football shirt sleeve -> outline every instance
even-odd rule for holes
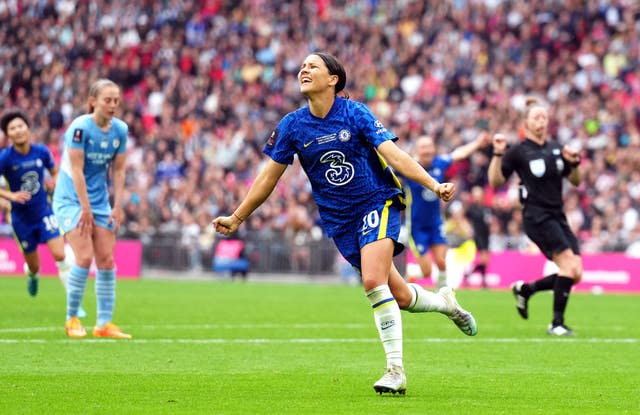
[[[355,118],[359,132],[365,137],[367,141],[375,147],[377,147],[383,142],[389,140],[397,141],[397,137],[385,127],[382,123],[370,110],[365,104],[360,103],[356,103]]]
[[[263,153],[270,157],[275,161],[282,164],[292,164],[296,152],[293,143],[292,135],[293,129],[292,127],[291,129],[292,119],[291,115],[286,115],[279,123],[275,130],[271,134],[267,140],[264,148]]]

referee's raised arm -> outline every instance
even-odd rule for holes
[[[488,179],[491,186],[495,188],[501,186],[506,180],[502,173],[502,157],[506,151],[506,137],[502,134],[498,133],[493,136],[493,156],[492,156],[488,171]]]

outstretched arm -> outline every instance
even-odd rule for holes
[[[441,199],[446,202],[450,201],[453,197],[455,193],[455,187],[453,183],[439,183],[420,166],[411,156],[397,146],[391,141],[385,141],[377,147],[378,151],[391,166],[391,167],[410,180],[420,184],[432,191]]]
[[[482,131],[476,139],[466,144],[456,148],[451,152],[451,156],[454,161],[457,161],[465,159],[471,156],[477,150],[484,147],[489,144],[490,140],[490,136],[486,131]]]
[[[214,219],[212,223],[216,231],[225,235],[229,235],[235,232],[243,221],[268,198],[274,189],[278,181],[286,169],[287,165],[276,162],[270,159],[265,167],[258,175],[249,190],[245,198],[230,216],[221,216]]]

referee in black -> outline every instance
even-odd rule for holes
[[[527,235],[539,248],[546,257],[556,263],[559,268],[558,273],[537,280],[531,283],[517,282],[512,285],[512,290],[516,298],[518,312],[524,319],[528,318],[527,300],[536,292],[553,289],[554,294],[553,307],[553,319],[547,330],[547,334],[560,336],[573,335],[573,331],[564,324],[564,314],[572,286],[580,281],[583,270],[577,238],[570,229],[563,208],[562,187],[565,176],[575,187],[581,182],[581,173],[579,168],[580,158],[576,151],[566,146],[562,147],[555,141],[547,141],[548,111],[534,98],[528,98],[524,120],[525,139],[507,150],[506,139],[502,134],[496,134],[493,138],[493,155],[489,168],[488,175],[491,186],[499,188],[515,170],[521,181],[520,190],[520,199],[524,206],[524,229]]]

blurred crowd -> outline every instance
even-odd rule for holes
[[[244,1],[7,0],[0,2],[0,108],[15,106],[28,110],[35,140],[46,143],[59,161],[62,133],[72,118],[85,111],[89,84],[104,76],[122,85],[123,101],[120,117],[130,125],[126,205],[127,220],[121,235],[149,242],[160,237],[179,238],[184,245],[206,247],[214,241],[210,221],[218,213],[230,213],[245,192],[264,161],[262,146],[281,116],[306,103],[298,91],[296,75],[303,58],[312,51],[326,50],[344,61],[348,76],[347,91],[352,99],[365,102],[399,139],[398,144],[411,153],[414,138],[425,133],[434,136],[442,153],[474,139],[481,130],[505,133],[513,143],[521,138],[522,113],[526,96],[536,96],[550,107],[552,138],[581,150],[585,179],[577,190],[566,186],[566,214],[581,240],[583,252],[621,251],[640,238],[640,2],[633,0],[459,0],[437,1],[388,0]],[[244,224],[245,231],[284,237],[306,257],[305,242],[320,237],[317,213],[306,178],[297,163],[288,169],[272,197]],[[486,187],[484,204],[491,207],[492,250],[529,248],[523,233],[515,179],[496,191],[488,187],[486,177],[490,148],[452,166],[446,175],[459,186],[458,198],[464,209],[468,205],[471,186]]]

